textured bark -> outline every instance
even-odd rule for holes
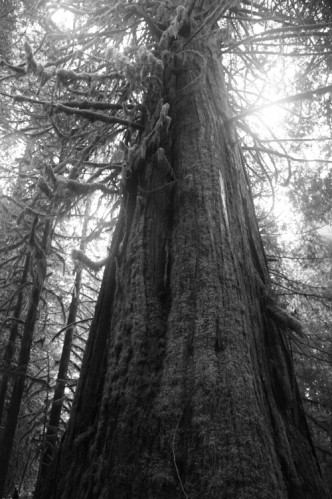
[[[125,186],[124,202],[87,347],[80,381],[69,425],[44,491],[38,497],[45,499],[100,499],[251,498],[278,499],[327,497],[311,441],[295,382],[291,358],[285,337],[268,315],[266,303],[270,291],[267,267],[240,152],[227,121],[229,114],[220,63],[214,45],[197,41],[179,70],[165,71],[165,97],[170,104],[172,119],[171,142],[164,138],[160,144],[165,150],[173,171],[159,163],[156,154],[148,154],[145,164],[132,172]]]

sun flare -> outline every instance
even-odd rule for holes
[[[264,109],[263,109],[257,113],[264,123],[270,127],[274,127],[281,124],[285,118],[286,114],[286,110],[281,107],[277,105],[272,105],[268,107]],[[273,101],[273,95],[271,91],[271,101]]]
[[[74,27],[75,17],[73,13],[67,10],[62,8],[58,8],[50,16],[55,25],[64,30],[70,30],[74,29]]]

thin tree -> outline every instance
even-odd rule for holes
[[[75,277],[67,319],[67,326],[65,333],[59,365],[57,378],[46,431],[45,438],[44,448],[41,459],[37,489],[41,486],[56,447],[59,436],[61,416],[64,400],[71,354],[75,325],[77,314],[79,308],[83,268],[79,263],[76,267]],[[84,252],[87,246],[86,241],[91,201],[88,201],[86,206],[80,246],[80,251]]]
[[[0,479],[0,498],[3,495],[7,477],[7,473],[17,425],[25,384],[25,379],[28,369],[31,348],[34,330],[38,314],[38,306],[46,275],[46,271],[47,261],[46,256],[48,251],[52,226],[49,220],[45,222],[41,241],[38,240],[37,232],[38,216],[34,215],[29,242],[29,249],[31,253],[31,264],[32,288],[29,297],[29,301],[27,313],[24,322],[21,345],[19,355],[8,411],[6,415],[6,422],[1,440],[0,461],[1,472]]]
[[[27,284],[27,280],[30,267],[30,262],[31,256],[29,251],[25,257],[24,266],[19,290],[17,295],[17,299],[13,316],[10,319],[11,322],[8,340],[3,355],[3,371],[0,383],[0,421],[2,421],[8,386],[11,373],[13,360],[15,351],[15,345],[19,330],[19,321],[21,316],[24,297],[24,288]]]

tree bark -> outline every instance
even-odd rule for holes
[[[220,62],[214,43],[196,40],[177,70],[165,68],[164,98],[170,105],[172,120],[170,135],[162,137],[158,146],[164,149],[169,162],[160,160],[160,152],[149,152],[143,165],[131,164],[130,175],[124,187],[124,201],[91,330],[70,422],[44,491],[38,497],[45,499],[90,499],[249,498],[279,499],[328,497],[314,452],[296,385],[286,334],[274,324],[266,305],[270,297],[270,285],[266,263],[241,154],[229,121],[230,115]]]

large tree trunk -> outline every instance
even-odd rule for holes
[[[327,497],[308,431],[296,385],[285,332],[278,329],[267,311],[270,289],[267,268],[240,152],[228,120],[229,114],[220,61],[212,42],[200,45],[197,41],[177,72],[165,72],[165,98],[170,102],[172,143],[163,138],[159,145],[165,149],[172,171],[160,150],[155,154],[148,153],[144,165],[132,168],[124,189],[124,204],[92,327],[70,423],[43,494],[39,496],[45,499],[101,499],[250,498],[254,499],[317,498]]]

